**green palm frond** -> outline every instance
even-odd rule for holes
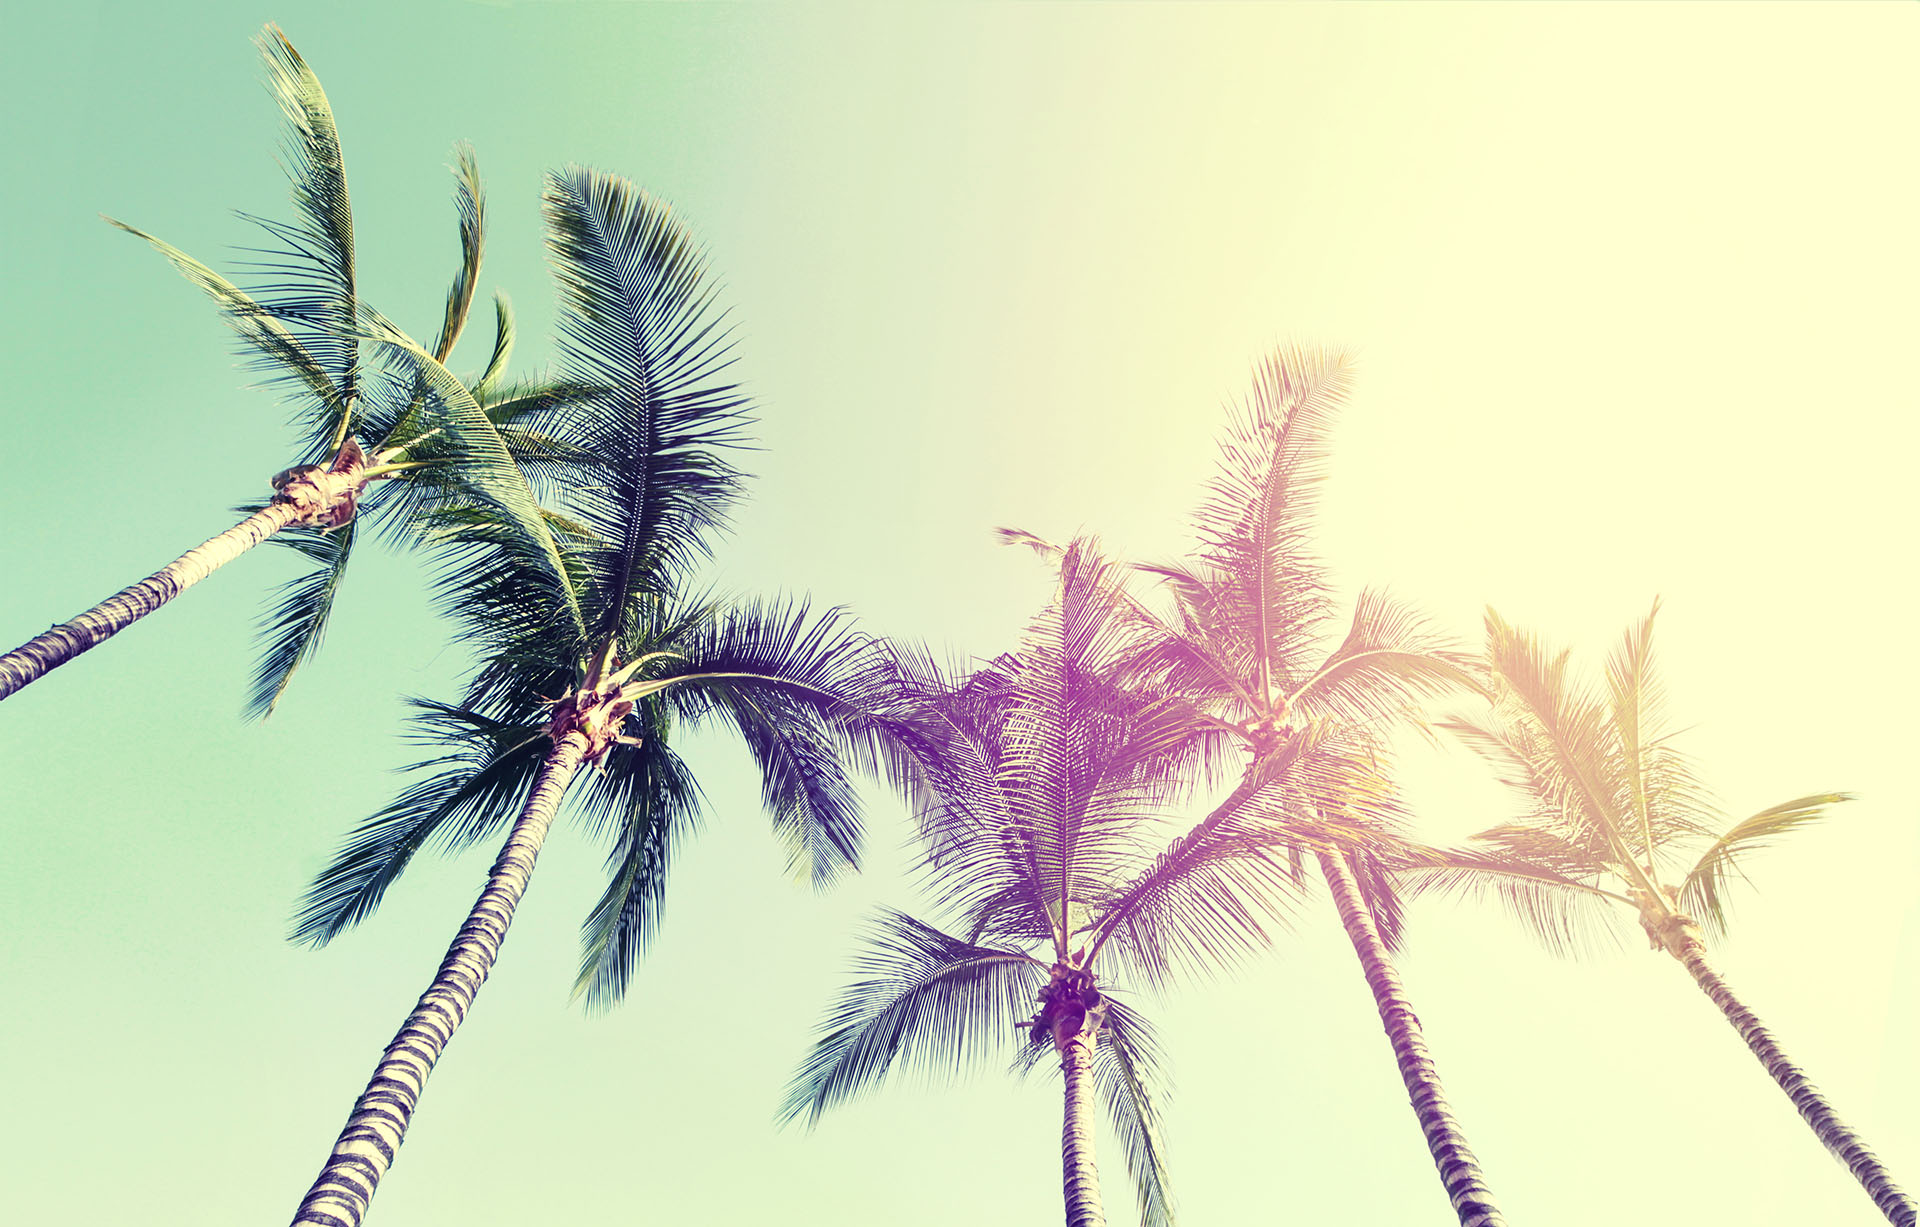
[[[514,315],[509,296],[504,290],[496,290],[494,296],[496,326],[493,346],[487,365],[480,378],[472,387],[476,399],[484,404],[492,402],[494,389],[504,380],[514,347],[516,332]]]
[[[313,423],[316,434],[331,434],[348,419],[351,405],[322,364],[273,312],[204,264],[153,235],[109,217],[108,223],[149,243],[175,266],[188,280],[213,298],[226,322],[258,358],[270,381],[290,381],[319,407],[319,419]]]
[[[724,376],[732,360],[723,316],[715,310],[704,257],[669,207],[622,179],[575,166],[548,176],[545,198],[549,251],[561,289],[560,360],[563,377],[578,385],[604,389],[589,413],[574,414],[572,442],[600,459],[600,467],[574,490],[570,509],[610,545],[590,558],[596,604],[591,630],[597,637],[618,631],[633,593],[667,590],[706,557],[713,532],[723,527],[743,479],[723,453],[741,445],[748,401]]]
[[[267,231],[278,244],[254,262],[263,279],[255,295],[281,320],[293,328],[350,411],[358,395],[357,314],[353,226],[337,126],[320,81],[278,28],[269,24],[257,40],[267,68],[268,85],[287,122],[282,158],[290,181],[295,220],[290,224],[244,215]],[[338,447],[353,426],[345,418],[329,423],[313,422],[312,446],[330,451]]]
[[[284,531],[275,538],[308,558],[312,568],[307,574],[283,584],[260,623],[266,644],[255,671],[246,717],[263,720],[273,712],[297,668],[309,660],[318,648],[348,565],[358,525],[354,520],[328,533],[306,527]]]
[[[445,365],[465,326],[475,292],[483,258],[484,230],[484,198],[474,150],[463,142],[455,147],[456,207],[459,220],[461,260],[448,294],[442,325],[433,350],[435,360]]]
[[[1724,933],[1727,916],[1722,891],[1732,877],[1741,873],[1740,859],[1749,853],[1770,846],[1788,833],[1824,818],[1829,807],[1853,799],[1849,793],[1827,793],[1802,797],[1767,808],[1735,825],[1712,843],[1687,875],[1679,889],[1679,906],[1715,935]]]
[[[513,726],[457,707],[416,699],[416,728],[421,739],[444,748],[444,753],[413,765],[407,771],[434,773],[403,791],[393,802],[357,827],[331,863],[316,878],[303,900],[291,934],[292,940],[319,946],[370,915],[417,851],[433,842],[450,849],[462,848],[501,829],[524,803],[550,746],[542,729]]]
[[[457,482],[496,509],[515,531],[502,539],[552,580],[555,612],[586,636],[585,622],[576,588],[557,543],[526,480],[513,461],[500,434],[466,387],[406,334],[369,307],[363,311],[363,338],[409,367],[429,396],[429,421],[440,430],[460,457]]]
[[[607,1010],[622,1000],[639,958],[657,927],[665,902],[668,875],[676,846],[697,828],[700,805],[700,789],[686,766],[664,742],[665,710],[654,704],[656,735],[644,738],[638,746],[620,745],[611,751],[583,806],[591,812],[605,812],[619,833],[608,857],[609,883],[583,926],[581,962],[573,994],[584,998],[589,1010]]]
[[[966,943],[899,912],[883,911],[873,919],[853,972],[858,978],[843,988],[819,1028],[821,1035],[791,1081],[777,1118],[784,1123],[805,1116],[812,1126],[827,1109],[875,1087],[899,1061],[927,1080],[951,1078],[968,1066],[1006,1054],[1015,1041],[1017,1024],[1030,1010],[1046,978],[1045,965],[1021,953]]]

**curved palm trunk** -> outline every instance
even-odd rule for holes
[[[1427,1050],[1418,1018],[1412,1009],[1343,853],[1322,849],[1318,858],[1344,925],[1362,965],[1416,1115],[1444,1187],[1463,1227],[1504,1227],[1505,1222],[1485,1184],[1478,1164],[1447,1102],[1434,1064]]]
[[[1080,1031],[1059,1046],[1066,1092],[1062,1140],[1063,1184],[1067,1227],[1105,1227],[1093,1146],[1093,1121],[1094,1117],[1092,1063],[1093,1035],[1090,1029]]]
[[[545,760],[527,802],[474,905],[430,985],[384,1053],[321,1172],[299,1207],[292,1223],[328,1227],[358,1227],[379,1181],[393,1162],[430,1072],[462,1021],[493,966],[561,797],[589,751],[590,734],[577,728],[560,737]]]
[[[53,627],[0,657],[0,700],[8,696],[156,610],[196,582],[304,516],[294,503],[276,501],[187,553],[154,574],[125,589],[65,623]]]
[[[1902,1227],[1913,1227],[1920,1213],[1857,1134],[1841,1120],[1827,1100],[1780,1048],[1764,1025],[1744,1006],[1706,961],[1701,943],[1689,934],[1680,937],[1669,949],[1747,1043],[1749,1048],[1788,1097],[1815,1134],[1847,1167],[1889,1221]]]

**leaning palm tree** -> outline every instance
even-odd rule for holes
[[[564,552],[564,582],[557,582],[515,525],[485,506],[443,509],[429,517],[453,558],[442,593],[481,662],[458,703],[421,702],[421,729],[440,752],[416,767],[424,776],[358,829],[309,891],[293,936],[319,945],[370,914],[417,850],[432,842],[457,848],[508,831],[484,886],[430,984],[382,1057],[293,1221],[330,1227],[359,1223],[403,1138],[428,1076],[489,974],[563,798],[590,827],[615,832],[607,889],[586,920],[577,990],[594,1007],[616,1002],[661,911],[671,853],[697,819],[698,787],[672,746],[675,728],[720,724],[741,736],[761,770],[764,805],[795,858],[821,885],[856,861],[861,826],[846,764],[864,748],[860,686],[872,649],[837,610],[816,617],[802,603],[710,600],[689,592],[690,579],[742,484],[725,451],[741,441],[746,400],[724,377],[730,349],[707,287],[704,258],[665,206],[617,178],[577,167],[549,176],[544,200],[551,256],[561,285],[564,376],[578,391],[549,422],[551,523]],[[603,770],[580,784],[582,767],[598,763]]]
[[[403,476],[490,501],[533,540],[548,532],[495,424],[472,396],[447,399],[444,366],[468,318],[482,259],[482,200],[476,162],[464,147],[457,153],[456,202],[461,218],[461,256],[437,339],[429,352],[365,307],[357,290],[351,215],[337,128],[318,78],[277,27],[267,26],[260,39],[271,88],[289,123],[285,157],[297,219],[291,224],[250,217],[270,238],[255,267],[261,283],[251,294],[182,251],[129,225],[112,223],[152,244],[194,284],[210,295],[268,381],[286,388],[295,404],[307,460],[274,476],[271,501],[245,508],[245,518],[150,576],[0,656],[0,700],[131,625],[255,545],[282,533],[313,562],[312,574],[293,583],[270,620],[270,646],[256,679],[252,708],[270,710],[294,670],[316,648],[352,547],[361,502],[419,506],[420,497],[384,499],[369,484]],[[393,367],[386,373],[362,365],[362,339]],[[525,392],[502,400],[492,417],[512,417],[509,400],[525,402]],[[557,571],[558,553],[548,542],[543,552]],[[502,313],[501,339],[510,339],[508,317]]]
[[[922,716],[909,743],[925,874],[953,933],[895,911],[878,917],[852,983],[828,1012],[820,1037],[790,1086],[781,1117],[817,1120],[825,1110],[880,1082],[897,1060],[935,1074],[1012,1049],[1016,1069],[1055,1056],[1064,1082],[1063,1194],[1068,1227],[1104,1222],[1091,1139],[1094,1095],[1100,1094],[1123,1145],[1146,1226],[1172,1222],[1155,1098],[1163,1084],[1156,1043],[1145,1019],[1108,978],[1164,988],[1177,971],[1204,970],[1266,941],[1262,921],[1278,914],[1295,885],[1285,857],[1276,852],[1263,815],[1355,804],[1362,760],[1342,757],[1319,726],[1284,741],[1219,811],[1181,835],[1167,813],[1219,736],[1176,697],[1121,682],[1118,668],[1133,651],[1133,627],[1115,602],[1112,570],[1079,541],[1061,551],[1057,594],[1016,650],[959,683],[926,664],[901,669],[901,685]],[[1036,1003],[1022,1043],[1014,1042],[1013,1018]]]
[[[1569,951],[1593,908],[1619,907],[1636,914],[1653,949],[1671,954],[1718,1007],[1820,1140],[1843,1162],[1891,1223],[1913,1227],[1917,1207],[1707,961],[1703,935],[1723,935],[1727,917],[1723,894],[1744,856],[1820,818],[1846,794],[1816,794],[1788,800],[1728,826],[1685,758],[1672,745],[1653,659],[1652,631],[1655,611],[1629,629],[1606,663],[1604,691],[1596,692],[1568,675],[1568,652],[1552,653],[1534,635],[1515,629],[1489,610],[1486,622],[1490,715],[1452,719],[1445,726],[1486,758],[1527,801],[1525,819],[1483,832],[1447,866],[1414,869],[1414,879],[1427,888],[1497,891],[1554,949]]]
[[[1333,416],[1350,389],[1350,364],[1343,355],[1282,348],[1258,367],[1252,398],[1235,413],[1221,449],[1221,466],[1196,517],[1200,545],[1186,561],[1139,568],[1159,581],[1171,612],[1121,595],[1124,611],[1142,635],[1131,673],[1184,697],[1237,739],[1245,764],[1240,786],[1193,834],[1198,841],[1260,799],[1259,782],[1302,729],[1334,725],[1381,757],[1380,734],[1419,701],[1463,683],[1462,658],[1410,608],[1379,592],[1362,592],[1344,636],[1329,652],[1327,633],[1335,615],[1329,583],[1310,547],[1315,485],[1322,478]],[[1390,848],[1406,849],[1404,821],[1383,784],[1375,784],[1364,815],[1348,809],[1367,837],[1346,847],[1319,839],[1312,812],[1269,813],[1268,828],[1293,857],[1317,861],[1369,985],[1419,1124],[1462,1227],[1490,1227],[1503,1221],[1444,1093],[1418,1021],[1392,963],[1402,918],[1387,874]],[[1056,553],[1038,537],[1010,532],[1007,537]]]

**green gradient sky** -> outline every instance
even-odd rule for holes
[[[739,320],[741,369],[762,406],[756,493],[713,576],[722,586],[850,602],[872,626],[980,655],[1003,648],[1045,587],[1034,560],[989,541],[1004,522],[1061,537],[1085,526],[1141,556],[1176,551],[1228,401],[1274,341],[1341,343],[1360,356],[1359,392],[1341,425],[1321,538],[1345,585],[1388,583],[1472,638],[1484,603],[1597,654],[1660,593],[1666,673],[1688,744],[1735,813],[1819,789],[1863,798],[1756,867],[1723,968],[1909,1189],[1920,1183],[1912,1018],[1920,1003],[1911,555],[1920,191],[1912,150],[1920,12],[1911,6],[738,7],[412,2],[399,4],[82,4],[10,12],[0,59],[0,340],[8,447],[0,455],[0,640],[15,644],[214,533],[290,459],[279,411],[238,366],[210,307],[148,250],[96,219],[110,212],[225,268],[252,233],[229,210],[285,215],[275,121],[248,38],[275,19],[320,73],[341,123],[366,297],[416,333],[432,329],[454,258],[449,146],[471,139],[491,194],[486,288],[516,296],[527,362],[542,357],[552,312],[536,214],[540,173],[570,159],[625,173],[678,205],[711,247]],[[362,558],[325,651],[267,725],[240,723],[252,618],[288,559],[266,550],[0,707],[0,1219],[27,1224],[283,1222],[478,886],[489,853],[418,864],[376,919],[320,954],[281,942],[292,900],[344,831],[396,788],[402,694],[450,695],[467,661],[443,640],[408,559]],[[897,810],[876,799],[870,876],[824,899],[785,879],[740,752],[697,746],[712,821],[679,866],[664,934],[621,1012],[591,1020],[568,1008],[576,928],[596,894],[600,848],[558,830],[494,978],[438,1072],[370,1221],[381,1227],[571,1223],[1046,1223],[1058,1220],[1058,1107],[1050,1087],[987,1076],[937,1094],[897,1085],[805,1135],[768,1122],[869,906],[905,902]],[[1420,906],[1404,970],[1457,1108],[1515,1225],[1872,1223],[1871,1209],[1676,966],[1633,947],[1574,966],[1541,955],[1499,915]],[[1180,1088],[1169,1118],[1185,1223],[1445,1223],[1448,1214],[1345,941],[1323,905],[1245,975],[1160,1009]],[[1409,778],[1436,837],[1490,824],[1503,801],[1469,766],[1419,760]],[[1132,1199],[1110,1149],[1108,1204],[1122,1223]]]

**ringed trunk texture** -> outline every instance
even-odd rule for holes
[[[0,700],[8,696],[151,613],[212,572],[304,516],[301,508],[289,502],[276,501],[187,553],[154,574],[125,589],[69,621],[53,627],[0,657]]]
[[[1888,1220],[1900,1227],[1914,1227],[1920,1213],[1857,1134],[1843,1122],[1826,1099],[1777,1044],[1765,1026],[1744,1006],[1706,961],[1700,941],[1690,934],[1681,937],[1672,952],[1741,1036],[1822,1143],[1842,1161]]]
[[[1093,1146],[1094,1113],[1092,1064],[1094,1037],[1091,1030],[1081,1030],[1059,1044],[1065,1087],[1065,1103],[1062,1150],[1066,1227],[1105,1227]]]
[[[1343,853],[1323,849],[1318,855],[1326,879],[1372,992],[1412,1105],[1444,1187],[1462,1227],[1506,1227],[1504,1219],[1484,1181],[1481,1170],[1447,1102],[1435,1066],[1426,1047],[1419,1019],[1414,1013]]]
[[[430,985],[384,1053],[321,1172],[294,1215],[294,1226],[359,1227],[378,1183],[393,1162],[432,1069],[466,1015],[496,959],[562,795],[590,750],[589,734],[575,729],[560,738],[547,756],[527,802],[476,901]]]

